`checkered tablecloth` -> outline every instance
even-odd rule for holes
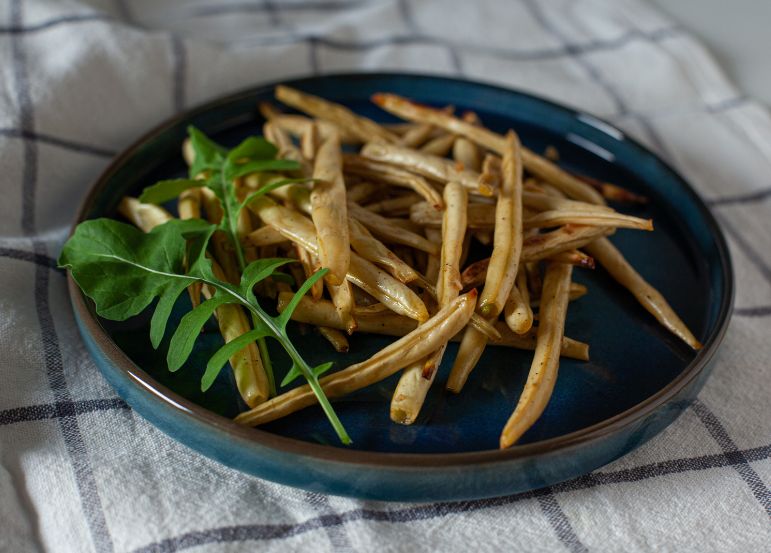
[[[107,0],[5,0],[0,3],[0,545],[0,551],[106,552],[288,550],[329,551],[759,551],[771,549],[771,120],[766,110],[731,86],[704,48],[684,31],[639,0],[380,1],[346,0],[231,1]],[[738,281],[735,314],[714,370],[698,401],[661,435],[628,456],[589,475],[539,491],[490,500],[416,505],[387,504],[319,495],[277,485],[230,470],[174,442],[132,412],[101,377],[85,350],[75,327],[63,276],[53,263],[81,198],[111,157],[148,128],[180,110],[230,91],[289,76],[357,70],[403,69],[490,81],[539,94],[606,118],[651,147],[685,174],[711,204],[729,239]]]

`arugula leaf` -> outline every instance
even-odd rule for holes
[[[319,377],[333,367],[334,363],[332,362],[327,362],[322,364],[321,364],[313,368],[313,372],[316,377]]]
[[[230,179],[237,178],[251,173],[255,173],[271,171],[292,171],[299,170],[301,167],[297,161],[291,160],[274,159],[270,160],[262,160],[250,161],[240,164],[234,164],[226,163],[225,168],[225,176]]]
[[[302,358],[286,332],[286,325],[291,311],[316,280],[323,277],[326,270],[319,271],[302,285],[286,310],[277,317],[272,317],[263,310],[250,290],[252,286],[290,260],[263,260],[250,264],[239,287],[216,279],[212,274],[211,265],[204,254],[206,243],[215,227],[201,221],[168,221],[145,234],[132,226],[109,219],[97,219],[80,223],[66,243],[59,259],[59,266],[68,269],[86,296],[93,300],[98,314],[110,320],[123,320],[138,314],[159,298],[151,325],[153,346],[160,342],[170,309],[184,288],[195,282],[203,282],[215,290],[214,296],[185,315],[173,334],[167,355],[169,370],[178,370],[188,358],[203,325],[218,307],[229,304],[240,304],[253,314],[254,324],[251,339],[269,337],[278,340],[292,360],[291,374],[302,375],[307,381],[342,442],[348,444],[350,439],[319,384],[318,375],[329,368],[324,365],[312,368]],[[223,346],[207,367],[202,386],[210,386],[224,362],[238,345],[242,346],[250,339],[244,338],[238,344]],[[189,273],[184,272],[186,254],[191,261]],[[186,237],[192,242],[188,248]]]
[[[240,160],[246,158],[257,160],[273,160],[278,152],[278,148],[263,137],[249,137],[242,142],[228,153],[226,159],[229,163],[236,164]]]
[[[324,277],[329,270],[325,268],[318,271],[309,277],[298,290],[284,309],[279,315],[276,320],[283,332],[286,332],[286,326],[293,312],[303,297],[317,281]],[[302,367],[294,362],[289,372],[285,376],[281,383],[282,387],[287,385],[303,374]],[[317,379],[321,373],[327,370],[332,366],[330,362],[329,366],[317,373],[316,370],[320,368],[310,369]]]
[[[301,368],[297,365],[293,364],[289,372],[288,371],[281,383],[282,387],[286,386],[291,383],[303,374]],[[333,367],[334,362],[326,362],[311,369],[311,371],[314,375],[317,378]]]
[[[193,127],[189,127],[191,144],[196,155],[191,168],[191,176],[196,178],[200,173],[206,180],[206,185],[213,191],[220,202],[223,214],[219,227],[228,237],[235,253],[239,268],[243,271],[246,265],[244,253],[237,230],[238,226],[238,215],[243,206],[237,202],[233,180],[242,171],[250,172],[255,168],[235,169],[233,164],[256,162],[276,163],[278,160],[256,160],[255,156],[260,157],[274,157],[278,150],[263,138],[254,138],[245,140],[230,153]],[[264,338],[258,338],[257,344],[267,378],[271,395],[276,395],[275,382],[269,353]],[[255,326],[258,324],[257,317],[252,313],[252,319]]]
[[[277,323],[283,331],[284,330],[294,311],[304,295],[309,291],[314,284],[328,273],[328,269],[324,268],[317,271],[307,279],[297,291],[281,313],[279,315],[276,319]]]
[[[174,226],[187,242],[186,257],[188,267],[191,274],[197,274],[205,278],[212,280],[216,278],[213,273],[211,267],[211,261],[206,255],[206,249],[211,237],[218,227],[200,219],[191,219],[187,220],[171,220],[165,224]]]
[[[191,145],[195,155],[189,171],[190,178],[194,179],[201,173],[207,170],[212,170],[216,171],[223,163],[227,155],[227,149],[211,140],[203,133],[192,125],[188,129]]]
[[[291,368],[286,374],[282,380],[280,384],[281,387],[285,387],[297,379],[302,373],[300,369],[296,364],[292,364]]]
[[[151,343],[154,349],[158,348],[164,336],[168,320],[175,304],[181,294],[188,287],[184,282],[180,282],[175,286],[170,286],[168,291],[161,296],[151,319],[150,332]]]
[[[173,226],[161,225],[149,233],[144,233],[132,226],[109,219],[97,219],[81,223],[65,245],[58,262],[60,267],[68,268],[79,287],[95,302],[97,313],[104,318],[120,321],[125,320],[140,313],[157,297],[178,293],[179,288],[192,284],[196,279],[184,274],[185,240]]]
[[[206,183],[200,180],[180,179],[171,179],[159,181],[153,185],[146,187],[138,198],[140,202],[144,203],[161,204],[176,198],[187,189],[204,186]]]
[[[296,262],[296,260],[285,258],[264,258],[252,262],[243,271],[239,287],[241,294],[251,300],[254,298],[252,289],[256,283],[261,281],[270,276],[275,276],[278,268],[289,263]]]
[[[282,282],[287,284],[293,287],[296,283],[295,279],[289,274],[282,272],[277,271],[271,275],[272,279],[277,282]]]
[[[239,267],[242,271],[245,267],[245,259],[242,247],[238,233],[238,214],[240,209],[240,205],[236,197],[234,186],[231,180],[224,178],[224,164],[219,164],[219,171],[206,180],[207,187],[211,189],[219,201],[222,209],[222,217],[218,226],[228,237],[236,255]]]
[[[308,182],[315,179],[297,178],[295,179],[284,179],[266,184],[261,187],[257,190],[249,194],[241,203],[238,208],[239,211],[247,206],[255,199],[283,186],[290,184]]]
[[[171,200],[190,187],[206,186],[212,190],[220,202],[223,216],[218,226],[201,220],[169,221],[146,234],[131,226],[107,219],[99,219],[81,223],[67,242],[59,260],[59,266],[70,269],[73,277],[85,294],[93,300],[98,314],[107,319],[124,320],[141,312],[158,298],[150,327],[151,343],[156,349],[163,338],[172,308],[185,288],[196,282],[205,283],[215,291],[214,296],[189,312],[182,318],[171,339],[167,356],[168,369],[175,371],[182,367],[189,357],[202,327],[219,306],[238,303],[252,314],[253,330],[222,346],[210,359],[201,383],[202,391],[208,389],[233,353],[255,339],[274,395],[275,386],[265,338],[277,339],[289,356],[293,364],[283,381],[290,382],[301,375],[305,378],[342,442],[348,444],[350,439],[320,385],[318,377],[332,366],[329,362],[312,368],[302,358],[287,334],[286,326],[301,297],[326,273],[326,268],[311,276],[300,288],[285,310],[275,318],[263,310],[253,292],[253,285],[268,277],[292,282],[291,277],[277,270],[290,259],[263,259],[247,265],[238,232],[238,214],[252,200],[281,186],[313,179],[284,179],[275,181],[276,175],[265,175],[267,171],[299,170],[298,162],[276,159],[277,149],[262,137],[248,138],[230,152],[191,125],[188,130],[195,157],[190,169],[190,178],[161,181],[146,189],[140,198],[143,202],[161,203]],[[207,245],[216,229],[228,235],[243,276],[238,286],[221,281],[213,274],[211,261],[206,254]],[[234,179],[249,173],[256,173],[269,182],[240,202],[236,197]]]
[[[223,294],[218,294],[203,302],[197,307],[184,315],[172,337],[167,354],[167,362],[170,372],[176,372],[187,360],[192,351],[196,340],[206,322],[213,314],[216,309],[228,302],[229,298]]]
[[[201,381],[201,391],[204,392],[208,390],[214,382],[222,369],[231,356],[259,338],[267,336],[264,329],[260,329],[250,331],[223,345],[209,360],[204,374]]]
[[[271,143],[262,137],[249,137],[229,152],[226,157],[223,169],[223,174],[226,179],[233,179],[251,173],[271,171],[294,170],[300,169],[300,164],[296,161],[290,160],[276,159],[278,149]]]

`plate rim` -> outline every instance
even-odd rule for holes
[[[591,443],[639,422],[675,397],[703,372],[722,342],[731,319],[735,294],[735,283],[732,262],[725,236],[717,220],[702,197],[677,170],[655,153],[603,118],[528,92],[483,81],[404,71],[378,71],[374,72],[345,72],[285,78],[249,87],[214,98],[173,115],[140,136],[113,158],[92,184],[80,205],[68,236],[72,234],[76,225],[84,220],[87,210],[125,160],[130,159],[143,144],[184,120],[226,104],[269,90],[280,84],[302,87],[302,83],[324,79],[368,79],[413,78],[489,88],[502,93],[523,96],[576,118],[588,117],[605,124],[619,133],[617,140],[626,142],[656,161],[675,178],[697,207],[715,240],[724,290],[715,328],[696,355],[676,377],[652,395],[622,412],[584,428],[548,439],[514,446],[504,450],[492,449],[465,452],[435,453],[383,452],[348,449],[342,446],[319,444],[279,435],[253,427],[240,425],[188,400],[157,381],[129,358],[116,344],[99,322],[92,306],[67,270],[67,281],[70,298],[78,319],[88,332],[107,360],[124,373],[141,394],[152,396],[180,414],[217,431],[222,431],[251,445],[264,447],[290,454],[331,462],[394,469],[424,469],[428,467],[460,467],[472,465],[495,464],[530,458]]]

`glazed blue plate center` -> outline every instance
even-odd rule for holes
[[[421,102],[440,106],[453,104],[458,112],[474,110],[488,127],[501,132],[513,127],[527,147],[541,153],[548,144],[559,150],[560,164],[570,170],[618,184],[651,198],[647,206],[615,205],[621,211],[654,220],[655,232],[620,230],[611,238],[641,274],[661,291],[699,339],[705,339],[717,326],[718,310],[725,294],[713,230],[699,201],[682,182],[657,159],[615,131],[590,118],[525,95],[464,82],[390,75],[362,76],[296,81],[296,87],[344,104],[359,113],[384,122],[394,120],[367,101],[371,93],[383,91],[405,94]],[[574,280],[589,287],[588,295],[570,304],[565,335],[589,343],[591,362],[562,359],[555,392],[540,421],[521,439],[521,444],[560,436],[599,423],[642,402],[670,383],[694,359],[695,353],[664,329],[602,270],[575,269]],[[460,396],[445,392],[443,385],[458,347],[452,344],[417,422],[411,426],[396,425],[389,420],[389,403],[398,375],[335,402],[336,409],[353,440],[354,449],[388,452],[441,453],[496,449],[500,432],[519,398],[532,358],[532,352],[489,346]],[[136,194],[157,180],[182,176],[187,172],[179,150],[187,124],[194,124],[225,145],[233,145],[248,135],[261,134],[262,121],[256,109],[258,101],[271,100],[272,90],[265,89],[229,99],[172,125],[152,137],[112,172],[103,193],[96,198],[89,216],[115,216],[115,206],[124,193]],[[207,359],[222,343],[213,323],[199,340],[191,360],[176,374],[165,370],[166,340],[156,352],[149,344],[147,316],[123,323],[102,322],[110,335],[135,363],[161,383],[191,401],[229,418],[244,409],[229,372],[224,370],[213,388],[202,394],[198,385]],[[339,355],[315,332],[300,333],[296,325],[291,334],[300,351],[312,365],[333,359],[338,369],[364,359],[394,339],[360,334],[350,337],[351,352]],[[267,431],[308,442],[334,445],[338,442],[319,408],[310,408],[261,428]],[[280,381],[287,360],[278,345],[271,345]],[[176,308],[176,320],[188,307],[186,297]]]

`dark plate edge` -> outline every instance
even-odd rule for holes
[[[613,128],[629,143],[653,158],[675,177],[692,198],[708,224],[711,235],[715,238],[726,290],[718,313],[716,327],[696,356],[675,379],[649,398],[613,417],[572,433],[542,441],[513,446],[506,450],[487,450],[472,452],[433,454],[394,453],[351,450],[302,441],[239,425],[189,401],[159,383],[135,364],[112,340],[98,321],[93,309],[68,272],[68,288],[73,307],[86,328],[107,358],[126,374],[137,387],[147,394],[150,389],[156,390],[153,395],[170,407],[205,424],[244,440],[291,454],[342,463],[406,469],[494,464],[536,456],[589,443],[640,421],[674,398],[698,376],[711,360],[723,339],[731,318],[735,292],[733,269],[725,236],[711,211],[697,192],[676,170],[646,147],[603,119],[525,92],[484,82],[407,72],[359,72],[328,74],[323,78],[372,78],[409,77],[484,86],[508,93],[512,92],[533,98],[558,110],[571,113],[574,117],[588,116]],[[287,78],[276,82],[249,88],[209,101],[171,117],[140,137],[113,160],[96,181],[82,203],[70,232],[83,220],[87,209],[115,170],[147,140],[179,122],[196,114],[282,84],[301,87],[303,82],[318,79],[312,76],[293,79]]]

